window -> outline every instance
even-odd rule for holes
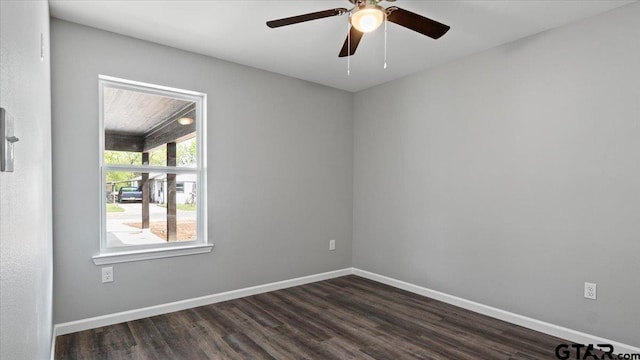
[[[213,245],[208,243],[206,231],[205,115],[206,94],[141,83],[99,75],[100,160],[101,219],[100,253],[92,258],[97,265],[113,263],[210,252]]]

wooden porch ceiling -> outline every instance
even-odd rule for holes
[[[103,97],[104,110],[105,150],[140,152],[147,152],[164,144],[188,138],[195,135],[196,127],[195,122],[189,125],[182,125],[177,122],[178,118],[187,117],[195,119],[195,103],[163,96],[149,94],[128,90],[105,87]]]

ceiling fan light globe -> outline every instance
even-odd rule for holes
[[[382,23],[384,19],[384,13],[383,9],[379,6],[375,5],[366,5],[368,6],[362,7],[353,13],[350,18],[351,24],[359,31],[364,33],[371,32],[377,29]]]

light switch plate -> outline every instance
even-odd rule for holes
[[[7,172],[13,172],[14,168],[14,143],[18,141],[19,139],[13,135],[13,118],[8,114],[4,108],[0,108],[0,171]]]

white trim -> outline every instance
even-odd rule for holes
[[[63,335],[76,332],[115,324],[168,313],[235,299],[296,286],[325,280],[352,274],[352,268],[338,270],[286,280],[210,295],[142,308],[80,320],[58,324],[55,325],[57,335]]]
[[[613,345],[617,353],[626,354],[640,353],[640,348],[545,322],[475,302],[399,280],[356,268],[346,268],[344,269],[255,286],[221,293],[128,311],[59,324],[54,326],[54,336],[62,335],[139,319],[235,299],[306,284],[352,274],[437,300],[491,317],[576,343],[585,344],[609,344]]]
[[[50,352],[50,360],[55,360],[56,339],[57,337],[57,325],[54,325],[52,329],[52,336]]]
[[[103,265],[128,262],[147,260],[162,258],[208,253],[212,251],[214,244],[202,244],[200,245],[175,247],[167,248],[154,248],[142,250],[107,253],[103,253],[93,256],[92,258],[95,265]]]
[[[628,354],[640,353],[640,348],[608,339],[570,329],[510,312],[451,295],[371,272],[355,268],[353,268],[353,274],[365,278],[401,289],[437,300],[497,319],[521,326],[556,337],[568,340],[575,343],[584,344],[610,344],[614,346],[616,352],[620,354]]]
[[[202,95],[206,95],[205,93],[171,87],[136,81],[99,74],[98,79],[108,84],[112,87],[120,89],[129,90],[132,88],[145,88],[150,93],[163,96],[167,96],[177,98],[184,100],[190,100],[194,97],[198,97]]]
[[[198,92],[119,78],[98,74],[99,108],[98,120],[99,124],[99,168],[100,178],[99,182],[100,220],[100,254],[93,257],[94,264],[100,265],[132,261],[136,261],[204,253],[211,251],[212,244],[208,243],[207,212],[206,155],[206,135],[207,93]],[[196,212],[197,222],[197,239],[189,243],[199,244],[195,246],[185,244],[179,249],[168,243],[153,245],[130,245],[124,250],[107,246],[106,211],[106,201],[105,186],[106,174],[110,171],[127,171],[145,173],[157,172],[174,174],[192,173],[197,175],[198,197]],[[195,168],[187,167],[179,167],[140,165],[104,164],[105,141],[104,116],[104,87],[135,91],[147,94],[166,96],[195,103],[195,112],[197,151],[197,164]]]
[[[154,165],[130,165],[116,164],[106,165],[106,164],[102,167],[107,171],[124,171],[138,173],[157,173],[180,174],[198,174],[198,168],[180,167],[156,166]]]

